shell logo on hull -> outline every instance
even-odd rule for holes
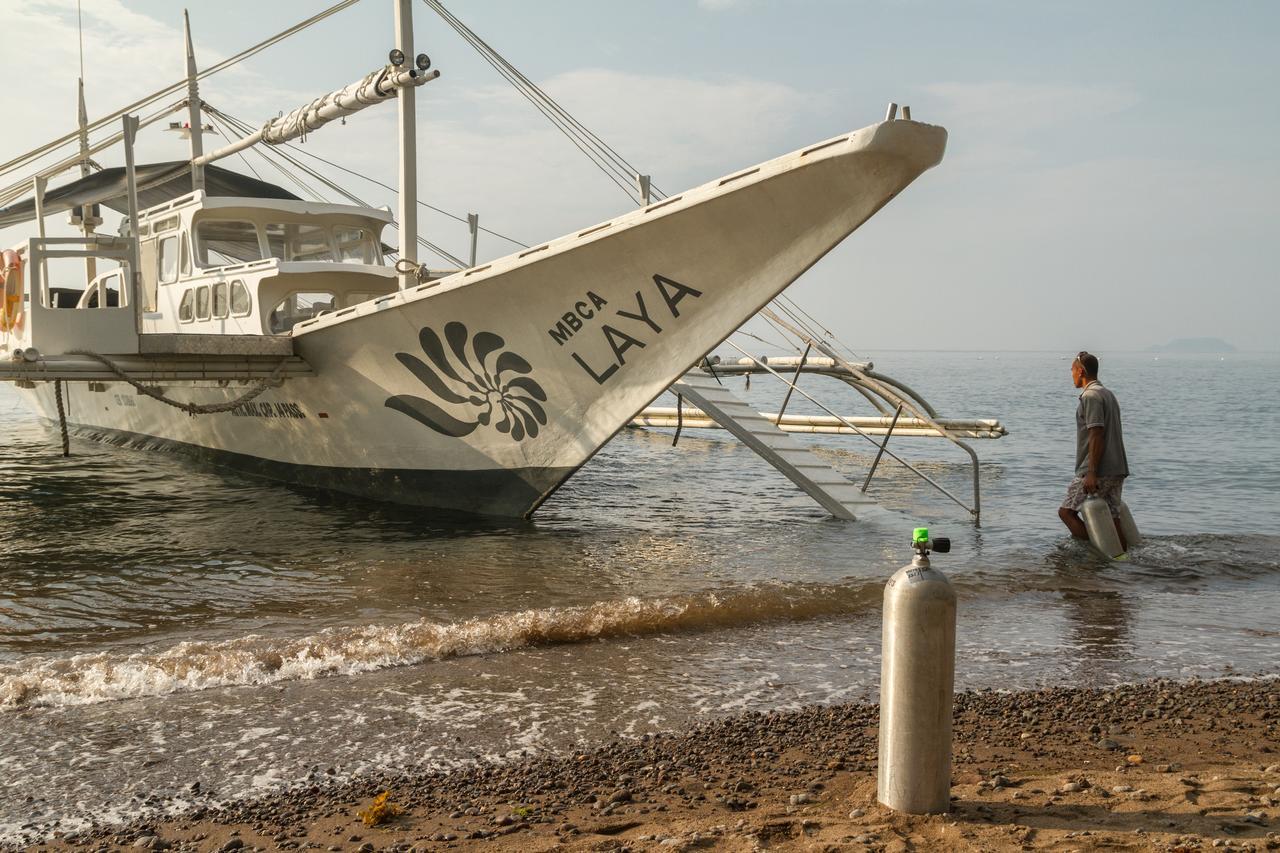
[[[489,426],[517,441],[537,436],[548,417],[542,405],[548,399],[541,386],[531,377],[532,367],[522,356],[505,349],[505,339],[491,332],[481,331],[470,337],[466,325],[455,321],[444,325],[444,341],[430,326],[420,329],[419,341],[427,362],[410,353],[398,352],[395,357],[416,377],[438,402],[407,394],[391,396],[385,402],[385,406],[408,416],[441,434],[459,438],[469,435],[481,426]]]

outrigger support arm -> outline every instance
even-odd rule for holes
[[[387,66],[371,73],[342,89],[325,95],[281,117],[269,121],[258,131],[212,152],[192,159],[192,166],[199,167],[231,155],[260,142],[275,145],[298,139],[332,121],[352,114],[369,106],[395,98],[400,89],[420,86],[439,77],[439,70],[424,72]]]

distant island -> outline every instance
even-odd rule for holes
[[[1148,352],[1177,353],[1229,353],[1236,352],[1236,348],[1231,344],[1219,338],[1209,337],[1197,337],[1195,338],[1180,338],[1163,345],[1154,345],[1148,348]]]

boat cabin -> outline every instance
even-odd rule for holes
[[[140,206],[136,231],[141,290],[136,332],[147,334],[245,335],[286,336],[300,322],[397,291],[398,275],[384,260],[389,249],[381,243],[382,231],[393,219],[389,210],[302,200],[280,187],[215,166],[206,167],[206,190],[191,191],[188,165],[182,161],[139,166],[137,183]],[[126,253],[97,251],[117,240],[97,233],[79,256],[97,255],[98,262],[87,268],[82,291],[56,273],[34,293],[25,290],[20,269],[6,278],[5,293],[13,292],[16,312],[23,303],[35,313],[56,312],[66,330],[94,327],[89,315],[61,315],[61,311],[109,309],[121,319],[107,321],[107,311],[93,315],[114,326],[127,319],[123,306],[133,301],[124,284]],[[48,192],[43,198],[43,214],[33,200],[0,209],[0,226],[68,210],[75,225],[81,211],[102,204],[121,212],[128,211],[124,169],[107,169]],[[121,237],[131,241],[134,227],[127,219],[121,224]]]
[[[281,335],[290,333],[295,323],[396,291],[396,272],[384,263],[381,230],[392,219],[389,212],[362,207],[275,199],[210,197],[198,191],[139,213],[139,265],[145,302],[142,331],[193,334]],[[101,304],[102,294],[119,287],[119,269],[94,278],[77,308]]]

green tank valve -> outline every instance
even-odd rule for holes
[[[929,540],[929,532],[928,528],[920,527],[922,528],[915,528],[913,532],[913,545],[918,545],[927,544]]]

